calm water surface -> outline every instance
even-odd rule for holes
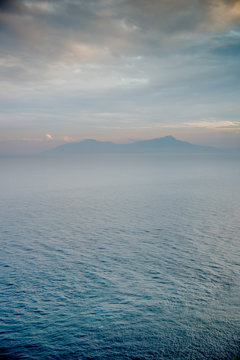
[[[211,359],[233,359],[240,356],[240,278],[239,274],[240,194],[240,158],[227,156],[162,156],[111,155],[91,156],[86,155],[72,158],[38,158],[0,159],[0,233],[1,249],[0,298],[1,302],[0,319],[0,359]]]

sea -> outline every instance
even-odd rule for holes
[[[0,157],[0,359],[10,360],[25,359],[142,360],[155,359],[228,360],[240,359],[240,156],[232,154],[90,154],[71,156]]]

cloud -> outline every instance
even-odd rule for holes
[[[0,12],[18,13],[22,11],[23,5],[21,1],[17,0],[0,0]]]
[[[93,67],[84,68],[85,64],[102,67],[100,73],[105,65],[115,74],[112,78],[120,77],[124,79],[130,58],[139,57],[160,60],[181,51],[202,51],[206,44],[209,49],[218,49],[224,45],[214,33],[240,24],[239,1],[209,0],[121,0],[117,1],[103,0],[80,1],[72,0],[60,0],[56,1],[32,0],[25,1],[9,0],[0,2],[0,41],[1,45],[0,68],[0,75],[6,78],[6,74],[11,81],[33,81],[39,77],[40,81],[62,78],[69,82],[69,73],[78,72],[78,79],[87,74],[91,75]],[[148,79],[146,73],[136,76],[135,71],[140,63],[136,61],[131,70],[131,79],[124,81],[128,83],[142,83],[142,79]],[[228,52],[237,50],[236,40],[230,49],[229,38],[225,44]],[[16,75],[11,75],[14,71]]]
[[[236,130],[240,130],[240,121],[222,120],[211,120],[206,119],[206,120],[184,122],[180,124],[173,124],[163,125],[163,127],[170,128],[192,128],[211,129],[222,129],[227,130],[225,129]]]
[[[26,53],[30,54],[31,60],[38,63],[62,61],[66,64],[69,61],[83,62],[87,59],[98,59],[102,49],[106,49],[105,54],[115,57],[120,55],[161,54],[169,49],[182,48],[196,41],[196,37],[200,33],[204,34],[225,29],[233,24],[239,24],[240,18],[240,8],[239,1],[209,0],[160,0],[123,0],[114,2],[101,0],[95,1],[71,0],[47,1],[31,0],[25,1],[9,0],[0,2],[0,22],[1,26],[0,37],[2,49],[15,56],[19,56],[26,59]]]
[[[64,135],[66,136],[62,136],[58,139],[61,140],[63,140],[65,142],[72,142],[76,141],[76,139],[72,137],[68,136]]]
[[[48,134],[45,134],[46,139],[51,140],[53,140],[53,136],[51,134],[47,133]]]
[[[190,127],[208,128],[215,129],[229,129],[239,128],[240,130],[240,122],[234,121],[222,120],[218,121],[214,121],[202,120],[203,121],[190,122],[183,124]]]
[[[0,0],[0,82],[0,124],[6,134],[21,130],[24,135],[29,128],[39,139],[45,132],[45,128],[54,129],[54,140],[51,134],[44,135],[45,143],[52,144],[49,140],[60,141],[71,141],[70,137],[75,135],[75,128],[81,135],[83,129],[87,135],[96,128],[101,129],[105,126],[120,129],[146,129],[153,126],[178,126],[184,129],[220,129],[235,128],[230,119],[236,119],[240,111],[239,98],[239,76],[240,0],[58,0]],[[11,123],[11,130],[7,129]],[[63,134],[69,134],[69,138]]]

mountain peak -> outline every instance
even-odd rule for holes
[[[174,140],[178,140],[176,138],[171,135],[169,135],[164,137],[161,139],[166,138],[164,139]]]

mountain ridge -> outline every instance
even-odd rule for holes
[[[66,143],[49,150],[44,154],[51,154],[58,155],[71,154],[94,153],[148,153],[171,152],[198,152],[217,151],[217,149],[213,147],[208,146],[196,145],[185,141],[179,140],[169,134],[168,136],[146,140],[138,140],[131,143],[124,144],[120,144],[109,141],[100,141],[93,139],[87,139],[76,142]]]

